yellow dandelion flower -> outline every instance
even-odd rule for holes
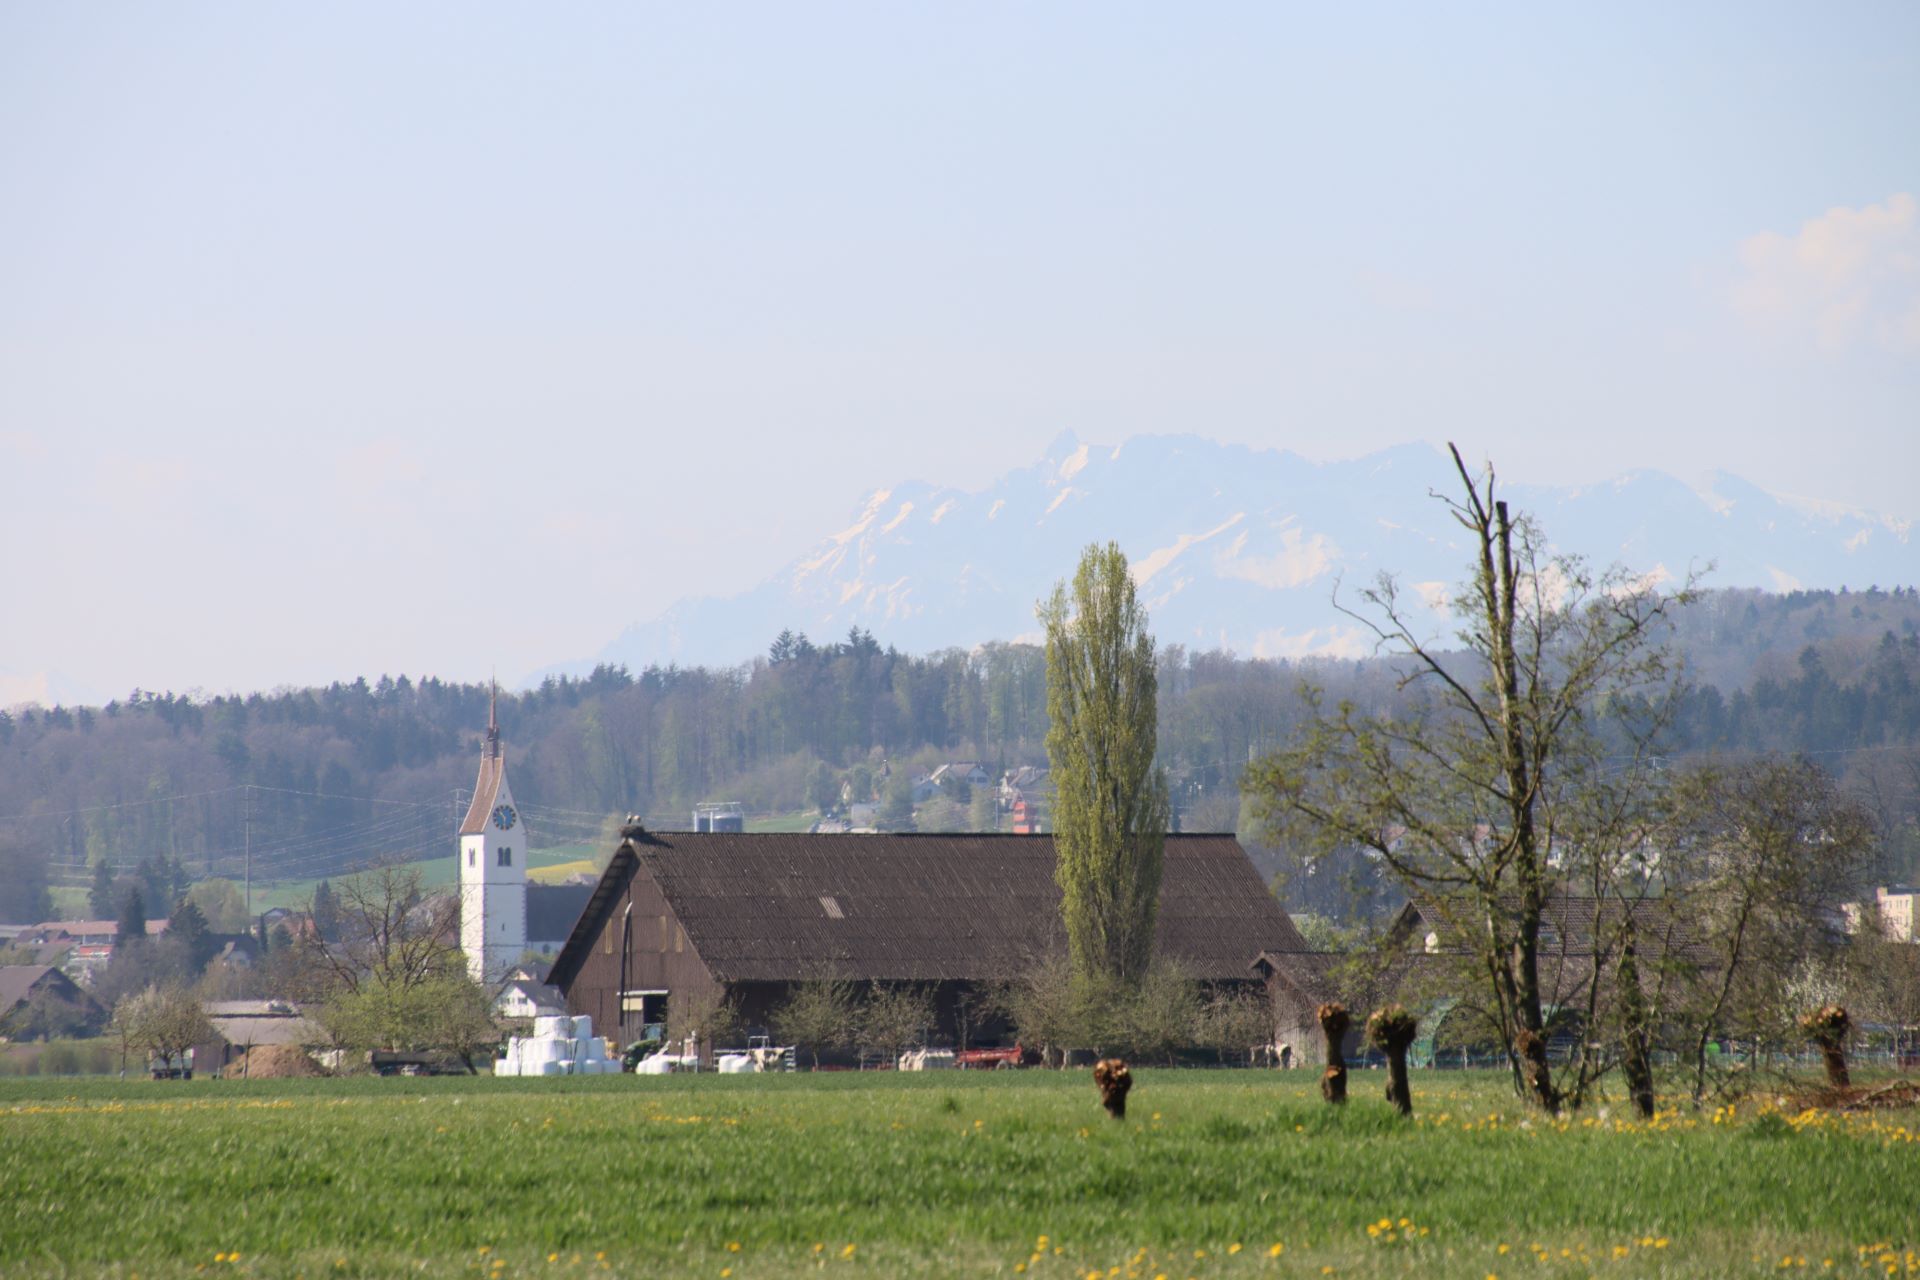
[[[1278,1258],[1284,1251],[1284,1244],[1280,1242],[1276,1242],[1267,1249],[1267,1256]]]
[[[1241,1243],[1235,1242],[1230,1245],[1227,1251],[1229,1255],[1235,1255],[1241,1252],[1243,1247]]]
[[[844,1259],[851,1259],[854,1255],[856,1251],[856,1244],[850,1243],[843,1247],[840,1256]]]
[[[558,1261],[559,1257],[558,1252],[551,1252],[546,1259],[550,1263],[554,1263]]]
[[[740,1243],[736,1241],[731,1241],[727,1243],[726,1248],[729,1252],[737,1253],[741,1251],[742,1247]]]
[[[1659,1237],[1654,1240],[1653,1247],[1656,1249],[1662,1249],[1667,1248],[1670,1240],[1666,1237]]]
[[[722,1280],[726,1280],[733,1275],[732,1267],[723,1267],[719,1273]]]

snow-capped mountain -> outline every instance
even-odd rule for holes
[[[1364,653],[1364,635],[1330,603],[1337,582],[1346,600],[1385,569],[1437,610],[1467,571],[1460,531],[1432,492],[1457,492],[1450,459],[1438,448],[1409,444],[1353,461],[1317,464],[1288,452],[1220,444],[1193,436],[1139,436],[1118,447],[1086,444],[1069,435],[1056,440],[1042,460],[976,493],[913,482],[873,492],[847,524],[759,586],[737,597],[688,599],[626,630],[591,661],[627,663],[732,663],[760,651],[785,627],[828,641],[857,626],[909,653],[1035,636],[1035,604],[1072,571],[1083,546],[1114,538],[1129,557],[1158,641],[1263,656]],[[1570,488],[1503,483],[1503,496],[1538,519],[1555,547],[1673,581],[1712,562],[1705,586],[1770,588],[1912,585],[1920,576],[1911,523],[1779,497],[1723,472],[1696,488],[1657,471],[1634,471],[1601,483]]]

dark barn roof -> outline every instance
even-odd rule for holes
[[[991,834],[698,834],[650,832],[620,845],[548,978],[565,989],[633,873],[657,882],[696,954],[720,982],[779,981],[829,974],[858,979],[933,980],[1001,979],[1016,976],[1041,952],[1063,949],[1052,837]],[[1157,955],[1177,961],[1192,977],[1213,980],[1252,978],[1251,963],[1262,952],[1304,952],[1307,946],[1232,835],[1168,835],[1157,931]]]

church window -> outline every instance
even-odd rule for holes
[[[498,852],[498,865],[503,867],[512,866],[512,852],[510,847],[502,846]]]
[[[468,848],[468,865],[471,867],[477,865],[477,849],[473,848]]]

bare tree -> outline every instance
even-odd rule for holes
[[[499,1039],[487,992],[469,976],[465,955],[457,945],[459,908],[457,896],[425,894],[418,866],[384,863],[341,881],[333,888],[336,937],[331,942],[307,935],[294,945],[296,961],[287,968],[297,996],[320,1005],[319,1019],[338,1047],[362,1050],[441,1051],[455,1055],[473,1072],[476,1057]]]
[[[366,983],[399,990],[417,987],[442,977],[455,965],[464,970],[465,960],[458,944],[460,900],[454,895],[426,895],[418,866],[394,863],[382,863],[341,881],[333,890],[338,941],[328,944],[306,939],[309,956],[338,988],[354,994]]]
[[[1667,594],[1617,568],[1596,574],[1578,557],[1549,554],[1541,530],[1498,498],[1492,469],[1474,474],[1453,449],[1461,494],[1441,498],[1473,549],[1472,576],[1454,600],[1461,653],[1444,653],[1424,636],[1400,585],[1388,574],[1360,593],[1363,609],[1346,611],[1374,635],[1379,650],[1397,660],[1406,712],[1393,716],[1364,716],[1349,702],[1328,711],[1317,691],[1308,691],[1312,716],[1291,745],[1248,770],[1259,814],[1324,858],[1353,845],[1369,850],[1413,893],[1459,903],[1461,938],[1477,962],[1518,1087],[1544,1110],[1557,1112],[1564,1098],[1546,1057],[1546,1006],[1541,977],[1543,915],[1553,894],[1565,892],[1570,868],[1585,863],[1588,882],[1612,893],[1647,853],[1648,797],[1658,793],[1652,748],[1672,674],[1661,631],[1669,610],[1687,594]]]

